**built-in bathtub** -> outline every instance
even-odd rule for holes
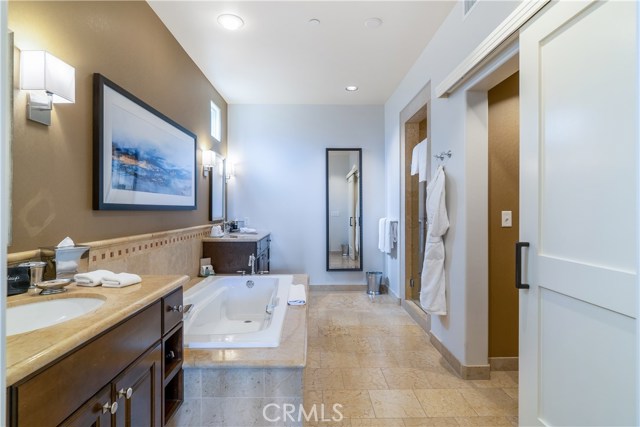
[[[234,348],[279,347],[286,312],[289,289],[292,283],[292,275],[261,275],[259,276],[210,276],[184,293],[184,305],[193,304],[184,319],[184,338],[185,348]]]

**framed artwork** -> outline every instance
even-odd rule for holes
[[[94,176],[93,210],[195,210],[197,205],[196,198],[196,138],[194,134],[97,72],[94,76],[94,99],[93,122],[94,144],[93,164]]]

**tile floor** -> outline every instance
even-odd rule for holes
[[[373,301],[361,292],[312,292],[309,299],[309,321],[307,366],[304,373],[304,402],[308,412],[314,404],[325,409],[325,420],[340,416],[331,410],[336,402],[344,406],[340,411],[344,418],[340,422],[310,420],[305,426],[331,427],[335,426],[356,427],[489,426],[517,426],[518,400],[518,372],[492,372],[490,380],[465,381],[459,378],[430,343],[426,334],[393,299],[385,295],[376,297]]]

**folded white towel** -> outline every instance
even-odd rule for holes
[[[136,284],[142,281],[141,277],[135,274],[129,273],[122,273],[116,274],[110,273],[112,274],[106,275],[102,278],[102,287],[115,287],[119,288],[128,286]]]
[[[288,305],[306,305],[306,296],[305,285],[300,284],[298,285],[292,284],[290,287],[288,299]]]
[[[92,287],[101,285],[103,277],[114,274],[113,272],[106,270],[96,270],[96,271],[74,274],[74,280],[78,286],[83,286]]]
[[[257,234],[257,230],[252,228],[245,227],[241,227],[240,230],[241,233],[250,234]]]

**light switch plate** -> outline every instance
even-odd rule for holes
[[[501,225],[503,228],[508,227],[512,227],[512,211],[502,211],[501,214]]]

